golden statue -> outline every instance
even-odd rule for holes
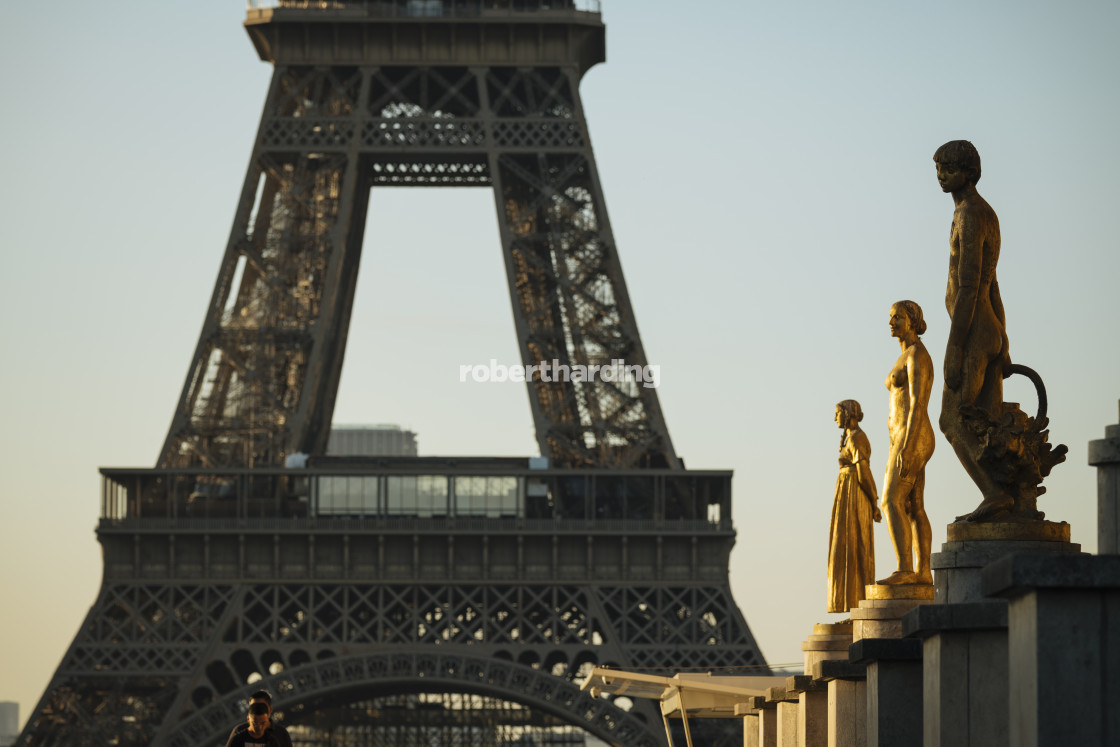
[[[835,421],[844,432],[841,442],[839,458],[840,467],[832,512],[828,557],[828,612],[847,612],[865,598],[865,585],[873,583],[875,566],[872,521],[879,522],[882,516],[877,504],[877,491],[869,464],[871,450],[868,438],[858,425],[864,416],[859,403],[854,400],[844,400],[836,405]]]
[[[981,176],[980,157],[971,142],[960,140],[943,144],[934,154],[938,181],[944,192],[951,194],[955,205],[950,238],[950,257],[946,302],[951,322],[944,364],[944,389],[939,426],[971,479],[980,489],[984,500],[974,511],[957,520],[987,521],[1009,517],[1018,520],[1035,520],[1044,517],[1036,508],[1036,498],[1046,490],[1039,485],[1053,466],[1065,460],[1066,446],[1051,447],[1047,442],[1046,393],[1040,377],[1032,369],[1011,362],[1003,307],[995,272],[1001,245],[998,219],[993,209],[978,193],[975,186]],[[1031,419],[1016,404],[1002,402],[1002,379],[1016,373],[1028,376],[1037,388],[1039,413]]]
[[[912,301],[901,300],[891,306],[889,324],[892,337],[898,338],[901,352],[886,380],[886,386],[890,393],[888,424],[890,439],[890,451],[887,462],[882,507],[897,560],[897,570],[878,584],[932,584],[930,558],[932,538],[930,523],[924,508],[925,468],[935,449],[935,437],[927,412],[934,372],[932,359],[919,337],[927,328],[920,305]]]

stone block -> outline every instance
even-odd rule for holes
[[[858,633],[856,640],[886,638],[901,638],[902,632],[901,619],[893,615],[884,619],[873,619],[861,620],[857,627]]]
[[[1120,556],[1064,556],[1014,555],[996,562],[983,571],[984,591],[1008,597],[1009,742],[1017,747],[1045,747],[1061,745],[1096,746],[1120,744],[1120,648],[1116,643],[1116,630],[1120,630]]]
[[[851,634],[844,636],[812,636],[807,640],[802,642],[801,647],[803,651],[818,650],[833,650],[840,645],[845,645],[844,642],[850,643],[851,639]]]
[[[862,663],[856,663],[846,660],[833,660],[820,662],[818,668],[820,672],[814,672],[814,676],[824,680],[839,679],[863,679],[866,675],[866,665]]]
[[[998,600],[978,603],[933,605],[917,608],[905,616],[903,622],[904,634],[923,641],[923,730],[925,747],[1006,747],[1008,743],[1008,662],[1007,605]]]
[[[866,739],[869,747],[882,747],[920,744],[922,739],[922,649],[920,640],[908,639],[866,639],[854,642],[849,655],[850,661],[867,663],[866,693]]]
[[[761,710],[759,716],[759,743],[760,747],[777,747],[777,732],[778,720],[776,704],[770,702],[767,707]]]
[[[814,624],[813,632],[801,647],[804,655],[803,666],[803,671],[809,673],[813,671],[819,661],[846,658],[848,648],[852,639],[852,623],[847,622],[840,624]]]
[[[862,663],[869,666],[872,662],[888,661],[920,661],[922,657],[922,651],[920,641],[910,638],[900,639],[864,639],[853,643],[850,649],[849,662],[857,664]]]
[[[850,636],[852,632],[852,627],[850,621],[839,623],[819,623],[814,625],[813,631],[813,635],[826,636]]]
[[[778,703],[785,701],[797,701],[797,694],[789,692],[784,686],[767,688],[766,695],[767,702]]]
[[[958,604],[987,601],[981,585],[981,569],[1000,559],[1014,553],[1038,553],[1074,555],[1080,553],[1080,544],[1054,541],[1011,540],[969,540],[943,543],[942,552],[931,554],[931,565],[935,579],[935,601],[940,604]]]
[[[776,739],[778,747],[797,747],[798,737],[798,719],[799,703],[795,702],[779,702],[777,708],[777,732]]]
[[[980,522],[958,521],[947,525],[947,542],[988,541],[1034,541],[1070,543],[1070,525],[1065,522],[1038,521],[1016,522]]]
[[[942,632],[957,630],[996,629],[1007,629],[1007,608],[1004,600],[991,601],[963,604],[944,604],[924,605],[911,610],[902,617],[903,636],[924,638]]]
[[[1098,553],[1102,555],[1120,553],[1120,424],[1106,426],[1106,438],[1098,440],[1090,441],[1088,445],[1088,463],[1097,468],[1098,495]]]
[[[794,695],[799,695],[803,692],[810,691],[816,691],[825,689],[825,684],[821,682],[810,674],[804,674],[787,677],[785,687],[787,691]]]
[[[743,718],[744,747],[760,747],[759,734],[759,716],[756,714],[747,714]]]
[[[988,596],[1014,597],[1032,589],[1050,589],[1059,590],[1120,589],[1120,556],[1061,555],[1017,554],[1000,559],[983,570],[983,592]]]
[[[833,679],[828,682],[827,701],[827,747],[867,747],[866,716],[867,708],[866,681],[862,679]]]
[[[1006,629],[949,630],[927,636],[923,642],[923,720],[924,746],[929,747],[1008,747],[1008,638]]]
[[[816,689],[800,691],[798,715],[799,719],[797,743],[798,747],[826,747],[828,743],[828,702],[827,683],[820,682]]]
[[[904,615],[916,606],[930,604],[932,600],[916,599],[893,599],[891,600],[863,600],[858,607],[850,611],[853,624],[853,642],[868,638],[899,638],[902,634],[901,620]]]
[[[852,609],[853,620],[858,630],[860,622],[867,620],[900,620],[904,614],[914,608],[915,604],[902,604],[893,606],[869,606]]]

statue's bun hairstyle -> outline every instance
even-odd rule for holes
[[[855,418],[857,422],[862,421],[863,417],[862,409],[857,400],[848,399],[840,402],[837,405],[849,418]]]
[[[909,300],[900,300],[893,305],[903,308],[910,320],[912,327],[918,336],[925,333],[927,327],[921,307],[916,302]]]

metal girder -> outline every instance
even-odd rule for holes
[[[234,227],[191,368],[159,464],[167,467],[280,465],[288,452],[322,452],[340,376],[371,185],[493,185],[521,355],[525,366],[554,362],[564,366],[647,366],[607,217],[579,99],[577,71],[561,67],[335,66],[279,66],[275,73]],[[541,453],[560,466],[679,466],[653,389],[631,380],[546,381],[539,372],[528,384]]]

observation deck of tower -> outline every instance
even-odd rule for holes
[[[525,366],[554,361],[566,366],[647,365],[606,210],[578,88],[583,73],[605,59],[605,31],[598,3],[563,0],[423,0],[303,2],[250,3],[245,27],[259,56],[275,67],[234,223],[179,402],[155,469],[103,468],[100,523],[105,575],[97,598],[17,744],[208,744],[223,741],[254,690],[269,688],[288,728],[308,745],[346,738],[348,744],[542,744],[589,735],[624,746],[665,744],[661,715],[646,701],[593,699],[576,684],[594,665],[660,670],[703,667],[765,670],[765,662],[730,592],[727,561],[736,536],[731,521],[731,472],[685,470],[672,445],[655,390],[630,380],[527,381],[541,458],[333,458],[325,455],[346,343],[369,201],[377,186],[491,186],[519,347]],[[311,455],[306,467],[285,467],[294,454]]]

